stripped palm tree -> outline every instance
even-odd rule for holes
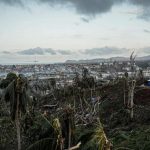
[[[129,83],[129,87],[128,91],[129,89],[128,94],[128,107],[130,110],[130,118],[133,119],[134,113],[133,108],[134,110],[134,94],[135,90],[136,82],[137,81],[133,80]]]
[[[24,113],[26,112],[27,100],[28,102],[29,98],[27,92],[27,79],[21,75],[20,75],[16,78],[18,79],[13,80],[8,86],[5,91],[4,98],[6,101],[7,103],[9,100],[10,104],[10,112],[11,118],[14,122],[15,120],[17,131],[17,136],[18,146],[18,150],[21,150],[21,137],[20,124],[21,112]]]
[[[74,109],[69,105],[67,105],[64,110],[63,117],[62,129],[64,138],[66,139],[65,142],[65,147],[69,149],[71,146],[72,144],[73,146],[74,138],[75,128],[74,115],[74,111],[73,111]]]
[[[127,96],[126,95],[129,84],[128,86],[128,72],[125,72],[124,77],[124,82],[123,80],[124,84],[124,88],[123,86],[124,94],[124,106],[126,107],[127,104],[126,99]]]
[[[136,79],[135,81],[136,76],[135,63],[135,61],[136,55],[134,55],[134,51],[133,51],[130,57],[130,64],[132,75],[132,76],[128,84],[128,106],[130,110],[130,118],[133,119],[134,112],[133,111],[134,103],[133,99],[134,101],[134,94],[136,83]]]

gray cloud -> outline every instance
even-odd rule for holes
[[[86,49],[83,53],[83,54],[92,55],[106,55],[109,54],[107,55],[118,54],[123,54],[129,51],[128,49],[124,48],[109,47],[101,47],[103,48],[98,48]]]
[[[77,13],[86,15],[87,16],[95,16],[95,15],[104,13],[110,11],[113,6],[122,3],[127,3],[141,7],[144,10],[139,14],[137,14],[138,18],[148,20],[150,20],[150,0],[36,0],[37,3],[43,3],[48,4],[51,6],[59,5],[64,6],[70,6],[74,7],[77,12]],[[0,0],[0,3],[3,3],[9,5],[26,5],[27,1],[25,0]],[[35,3],[35,0],[28,0],[28,2],[34,1]],[[84,17],[83,21],[86,21]]]
[[[101,47],[88,49],[76,51],[64,50],[56,50],[49,48],[40,48],[40,47],[24,50],[15,52],[3,51],[0,53],[3,54],[6,56],[10,56],[8,57],[15,56],[20,56],[18,57],[28,56],[38,55],[40,56],[61,55],[69,56],[70,55],[71,57],[76,55],[87,56],[89,57],[94,56],[100,57],[107,56],[123,55],[130,54],[131,50],[126,48],[109,47],[105,46],[107,47]],[[146,47],[138,49],[138,54],[150,54],[150,47]],[[11,54],[15,54],[16,55],[13,55]]]
[[[50,4],[51,5],[58,4],[65,5],[63,4],[67,5],[71,5],[75,8],[78,13],[90,16],[95,16],[97,14],[103,13],[109,11],[112,7],[112,6],[121,2],[123,2],[123,0],[40,0],[40,2],[46,2]]]
[[[73,53],[71,51],[67,50],[57,50],[58,53],[62,55],[71,55]]]
[[[0,3],[6,4],[11,6],[18,5],[23,6],[24,4],[23,5],[23,0],[0,0]]]
[[[10,52],[8,51],[2,51],[3,54],[10,54]]]
[[[49,48],[43,48],[38,47],[29,49],[26,50],[18,51],[17,54],[22,55],[47,55],[45,54],[55,55],[59,54],[60,55],[70,55],[73,53],[71,51],[67,50],[56,50]]]
[[[38,48],[33,48],[25,50],[19,51],[18,50],[17,54],[22,55],[73,55],[77,53],[69,50],[56,50],[49,48],[44,48],[36,47]],[[95,48],[82,50],[78,51],[79,54],[88,55],[96,55],[94,56],[99,55],[99,56],[101,55],[105,55],[109,54],[107,55],[123,54],[129,52],[129,49],[124,48],[108,47],[102,47],[100,48]]]
[[[47,53],[48,53],[52,55],[56,55],[56,51],[50,48],[44,49],[44,52]]]
[[[146,8],[148,7],[144,8],[143,9],[142,13],[137,16],[137,17],[146,21],[150,21],[150,7]]]
[[[109,11],[112,7],[114,5],[124,1],[125,0],[37,0],[37,2],[44,3],[46,3],[50,5],[50,6],[59,5],[66,6],[70,6],[70,5],[74,7],[78,13],[83,14],[90,16],[91,14],[91,16],[95,16],[97,14],[103,13]],[[5,4],[12,5],[20,4],[21,5],[26,4],[25,1],[26,0],[0,0],[0,2]],[[32,1],[34,0],[30,0]]]
[[[84,22],[89,23],[89,19],[87,19],[83,17],[81,17],[81,20]]]
[[[142,6],[147,7],[149,7],[150,5],[150,0],[128,0],[128,1],[133,3],[133,4]]]
[[[141,7],[143,11],[139,14],[137,16],[138,18],[143,19],[147,21],[149,21],[150,19],[150,0],[128,0],[129,2],[137,6]]]
[[[146,33],[150,33],[150,30],[144,29],[143,31]]]
[[[25,55],[44,55],[46,53],[53,55],[57,54],[56,53],[53,49],[47,48],[44,49],[44,48],[37,47],[37,48],[30,49],[24,50],[17,52],[18,54]]]
[[[150,47],[144,47],[146,48],[142,48],[138,51],[141,51],[143,53],[150,54]]]

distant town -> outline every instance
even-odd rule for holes
[[[119,58],[117,61],[113,60],[105,60],[98,62],[87,61],[89,62],[82,61],[78,62],[79,63],[72,61],[67,61],[66,63],[52,64],[38,64],[18,65],[0,65],[0,77],[1,79],[5,78],[8,73],[10,72],[14,72],[17,74],[23,74],[31,80],[46,80],[51,78],[55,78],[60,83],[56,83],[64,87],[64,84],[72,84],[75,77],[77,76],[75,75],[82,76],[83,68],[87,69],[90,76],[94,77],[95,81],[98,83],[105,82],[109,82],[117,78],[123,77],[125,72],[126,72],[130,75],[132,75],[131,64],[130,60],[125,59],[121,61]],[[137,74],[142,70],[144,77],[149,78],[150,76],[150,61],[146,60],[147,61],[134,61],[133,66],[134,72],[135,70]]]

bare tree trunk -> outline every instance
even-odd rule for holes
[[[17,134],[18,146],[18,150],[21,150],[21,140],[20,127],[20,120],[19,122],[20,117],[19,106],[19,94],[17,94],[17,102],[16,115],[15,121],[17,130]]]
[[[124,81],[124,106],[126,106],[126,85],[125,87],[126,82],[125,84],[126,81]]]
[[[76,101],[75,96],[73,96],[74,106],[74,113],[76,110]]]
[[[71,122],[69,118],[69,129],[68,142],[68,149],[70,149],[71,145]]]
[[[98,99],[98,114],[100,118],[100,99]]]
[[[130,107],[131,97],[130,98],[131,94],[131,90],[129,86],[128,93],[128,101],[127,106]]]
[[[134,101],[134,93],[135,85],[136,83],[134,79],[133,81],[132,79],[131,84],[129,88],[128,95],[128,106],[130,110],[130,118],[133,119],[134,111],[133,113]]]
[[[134,96],[135,82],[136,81],[132,81],[131,94],[131,105],[130,103],[131,107],[131,113],[130,111],[131,116],[131,119],[133,119],[133,113],[134,115],[133,111],[134,101],[133,103]]]
[[[93,96],[92,88],[90,89],[91,93],[91,100]]]
[[[133,99],[133,92],[131,92],[131,112],[130,110],[131,119],[133,119],[133,104],[134,106]]]
[[[76,101],[75,97],[74,86],[73,88],[73,96],[74,108],[74,113],[76,110]]]
[[[80,98],[79,96],[80,102],[82,113],[84,112],[83,109],[83,105],[81,97]]]
[[[126,106],[126,97],[125,88],[124,91],[124,106]]]

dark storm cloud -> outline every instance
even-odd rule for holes
[[[133,3],[133,4],[141,6],[148,7],[150,6],[150,0],[128,0],[128,1]]]
[[[105,55],[120,54],[125,53],[129,51],[128,49],[124,48],[109,47],[104,47],[100,48],[97,48],[87,49],[82,53],[89,55]]]
[[[112,6],[121,2],[123,2],[123,0],[40,0],[41,3],[45,2],[46,4],[46,2],[50,4],[51,5],[56,4],[67,5],[71,5],[75,8],[78,13],[86,15],[90,15],[95,16],[97,14],[103,13],[109,11],[112,7]]]
[[[87,15],[91,15],[93,16],[97,14],[103,13],[109,11],[112,7],[114,5],[124,1],[125,0],[38,0],[34,1],[36,0],[30,0],[38,3],[46,3],[50,5],[50,6],[59,5],[66,6],[70,6],[70,5],[74,7],[78,13]],[[20,4],[24,4],[25,6],[26,2],[25,0],[0,0],[1,3],[4,3],[10,5]],[[30,2],[29,0],[28,2]]]
[[[83,14],[89,16],[94,16],[98,14],[104,13],[110,11],[113,6],[119,4],[123,3],[127,3],[141,7],[144,10],[139,14],[137,14],[137,17],[144,20],[149,21],[150,19],[150,0],[39,0],[40,2],[44,3],[49,3],[51,5],[59,4],[63,5],[66,4],[70,4],[75,8],[78,13]]]
[[[87,16],[94,16],[98,14],[104,13],[110,11],[113,6],[118,4],[125,3],[126,3],[141,7],[144,10],[140,13],[142,14],[137,14],[140,19],[150,20],[150,0],[0,0],[0,3],[3,3],[9,5],[15,5],[17,4],[22,5],[26,5],[28,1],[29,2],[36,2],[40,4],[45,3],[45,4],[49,4],[51,6],[59,5],[64,6],[70,6],[74,7],[76,11],[80,14],[83,14]]]
[[[23,5],[22,0],[0,0],[0,4],[1,3],[9,5],[13,5],[11,6],[16,5]]]

